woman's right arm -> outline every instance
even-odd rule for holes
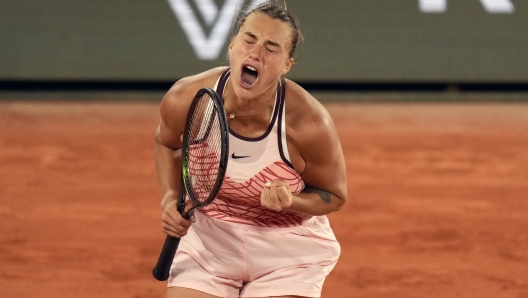
[[[190,77],[184,78],[175,83],[163,98],[160,107],[160,112],[161,120],[155,134],[155,154],[157,173],[161,196],[162,222],[162,230],[167,234],[174,237],[181,237],[186,234],[191,222],[182,218],[176,208],[176,204],[179,198],[179,189],[181,170],[181,150],[182,144],[181,137],[183,133],[185,122],[190,105],[197,91],[203,87],[213,87],[217,79],[225,69],[220,67]]]
[[[181,171],[181,143],[180,136],[182,136],[186,113],[188,109],[183,92],[182,83],[180,82],[174,85],[164,97],[160,106],[160,112],[161,118],[160,123],[155,132],[155,157],[157,174],[161,197],[162,221],[162,230],[168,235],[174,237],[181,237],[185,235],[191,223],[187,220],[183,219],[175,207],[179,197],[179,186]]]

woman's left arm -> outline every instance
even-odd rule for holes
[[[292,194],[286,182],[278,179],[268,182],[261,195],[261,204],[271,210],[280,211],[284,210],[313,215],[323,215],[337,211],[347,200],[347,183],[345,162],[341,145],[333,120],[325,108],[320,103],[316,103],[305,111],[294,135],[299,153],[304,163],[304,168],[301,175],[307,186],[300,194]]]

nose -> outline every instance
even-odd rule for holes
[[[249,57],[254,60],[259,61],[260,61],[261,53],[263,46],[261,45],[254,45],[254,46],[251,51]]]

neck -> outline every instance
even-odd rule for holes
[[[231,84],[230,78],[228,78],[224,88],[224,93],[223,95],[225,108],[228,119],[232,119],[236,117],[247,117],[252,116],[263,115],[266,110],[269,114],[269,109],[276,95],[276,89],[271,89],[270,92],[266,92],[261,96],[255,98],[242,101],[237,97]]]

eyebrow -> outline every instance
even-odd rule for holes
[[[279,43],[270,40],[266,40],[265,43],[266,44],[270,45],[275,47],[282,48]],[[257,36],[250,32],[243,33],[251,38],[256,40],[257,38]]]

